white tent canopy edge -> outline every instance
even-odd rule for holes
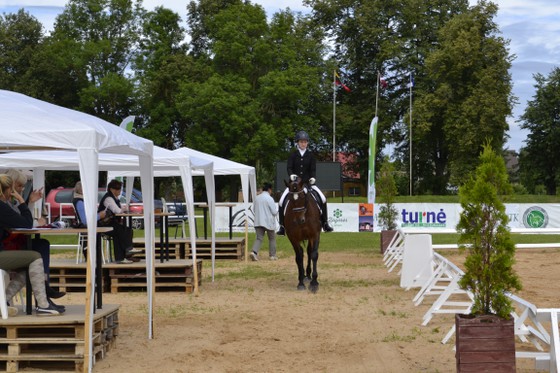
[[[152,166],[153,142],[134,135],[110,123],[90,115],[58,106],[17,93],[0,89],[0,130],[2,134],[0,141],[0,151],[28,149],[65,149],[78,152],[80,176],[83,184],[85,209],[88,221],[95,223],[88,225],[88,246],[96,247],[96,211],[98,176],[98,153],[115,153],[137,155],[139,160],[142,188],[145,193],[153,194],[153,170]],[[94,303],[93,292],[94,282],[91,281],[96,260],[96,250],[89,250],[89,259],[87,269],[87,281],[85,313],[85,357],[84,371],[91,372],[93,363],[93,319]],[[146,245],[152,245],[154,240],[153,201],[147,201],[144,211],[145,220],[152,223],[146,226]],[[152,338],[152,300],[150,296],[149,303],[150,315],[148,335]],[[153,272],[153,261],[146,266]]]
[[[192,179],[193,173],[204,175],[211,222],[211,250],[215,253],[215,192],[213,168],[214,164],[212,160],[204,159],[197,157],[192,157],[155,146],[154,149],[154,177],[161,177],[181,176],[185,194],[187,211],[189,222],[189,231],[193,253],[193,260],[196,264],[196,230],[194,204],[194,191]],[[108,179],[114,178],[120,176],[131,178],[139,175],[137,170],[127,170],[117,171],[111,170],[108,174]],[[171,166],[163,166],[160,161],[162,160],[163,154],[170,159],[174,159],[174,164]],[[213,255],[212,260],[212,280],[214,277],[215,259]],[[131,196],[131,190],[127,190],[127,196]],[[195,277],[195,289],[199,288]],[[127,182],[127,185],[132,185],[132,182]]]
[[[245,261],[248,261],[248,213],[250,196],[252,201],[254,201],[256,197],[256,175],[254,167],[246,165],[220,157],[199,151],[186,147],[182,147],[173,151],[193,158],[194,157],[213,161],[214,167],[214,175],[239,175],[241,179],[242,192],[244,204],[245,224]],[[212,257],[213,263],[215,256],[215,248],[212,251]],[[214,269],[212,275],[212,280],[214,280]],[[196,177],[197,173],[192,172]]]
[[[69,171],[78,169],[78,158],[76,153],[64,150],[56,150],[52,151],[25,151],[0,154],[0,167],[22,167],[26,169],[33,169],[34,179],[34,189],[44,186],[44,170],[64,170]],[[178,154],[166,149],[154,146],[153,159],[154,176],[181,176],[185,190],[185,195],[187,199],[189,212],[189,220],[191,231],[191,245],[193,253],[193,259],[196,263],[196,236],[194,220],[193,195],[192,179],[190,167],[191,163],[189,157]],[[139,165],[137,157],[124,154],[111,154],[101,153],[99,157],[99,171],[108,171],[108,181],[118,176],[139,175]],[[209,193],[209,200],[213,200],[213,178],[212,171],[213,163],[209,161],[198,160],[196,169],[205,171]],[[129,204],[133,185],[133,177],[128,177],[126,184],[126,194]],[[198,294],[198,274],[195,270],[194,277],[194,292]]]

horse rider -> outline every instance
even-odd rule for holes
[[[312,152],[308,149],[309,135],[304,131],[298,131],[295,137],[296,147],[289,156],[287,163],[287,170],[291,181],[295,181],[298,176],[302,179],[304,183],[310,185],[312,190],[315,191],[320,198],[319,202],[321,211],[321,226],[325,232],[332,232],[333,229],[328,222],[327,201],[325,196],[315,184],[316,180],[316,160]],[[277,235],[285,235],[284,220],[284,213],[285,207],[284,203],[289,190],[287,187],[279,200],[279,220],[280,228]]]

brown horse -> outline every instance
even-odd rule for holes
[[[304,280],[303,251],[302,242],[307,240],[307,255],[308,259],[305,277],[311,280],[309,289],[314,293],[318,290],[319,284],[317,280],[317,265],[321,228],[321,213],[318,204],[313,196],[311,192],[311,188],[307,188],[299,176],[296,181],[284,182],[289,189],[288,195],[286,198],[286,206],[284,222],[286,234],[294,249],[296,257],[296,263],[298,267],[298,290],[305,290]],[[311,263],[313,263],[313,269],[311,272]]]

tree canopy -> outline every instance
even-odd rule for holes
[[[0,17],[0,88],[24,93],[64,106],[84,111],[117,124],[128,115],[136,115],[135,130],[164,148],[187,146],[257,167],[259,180],[272,180],[276,161],[284,160],[293,144],[293,135],[300,130],[308,131],[312,139],[310,147],[321,160],[331,160],[332,149],[356,154],[355,170],[367,175],[368,126],[378,106],[379,128],[376,159],[380,162],[390,144],[399,174],[408,174],[411,157],[414,194],[446,194],[456,186],[475,168],[483,143],[488,140],[495,149],[502,148],[507,135],[507,118],[516,99],[511,95],[511,78],[508,72],[512,58],[494,20],[498,7],[484,0],[471,7],[466,0],[351,0],[343,2],[305,0],[311,11],[304,15],[286,9],[267,16],[262,6],[243,0],[201,0],[188,2],[184,16],[162,6],[146,12],[140,0],[70,0],[57,18],[52,33],[46,35],[39,22],[23,10]],[[342,90],[332,80],[336,71],[350,90]],[[333,112],[336,112],[336,141],[333,145]],[[378,76],[388,84],[379,88]],[[414,88],[406,87],[413,75]],[[409,184],[397,181],[399,189]]]

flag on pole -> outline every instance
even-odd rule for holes
[[[135,118],[135,116],[128,116],[122,121],[119,127],[120,127],[128,131],[129,132],[134,132],[133,129],[134,122]]]
[[[411,88],[414,87],[414,80],[413,73],[411,72],[408,73],[410,80],[409,78],[409,83],[407,84],[407,88]]]
[[[338,73],[335,70],[335,75],[337,79],[336,78],[336,82],[335,82],[337,86],[341,86],[346,92],[351,92],[351,89],[346,85],[344,83]]]
[[[371,122],[369,132],[369,142],[368,175],[368,203],[374,204],[376,195],[375,186],[375,166],[376,144],[376,135],[378,122],[378,118],[376,115]]]
[[[382,77],[380,77],[379,80],[379,84],[381,89],[386,89],[388,86],[388,84],[386,80]]]

